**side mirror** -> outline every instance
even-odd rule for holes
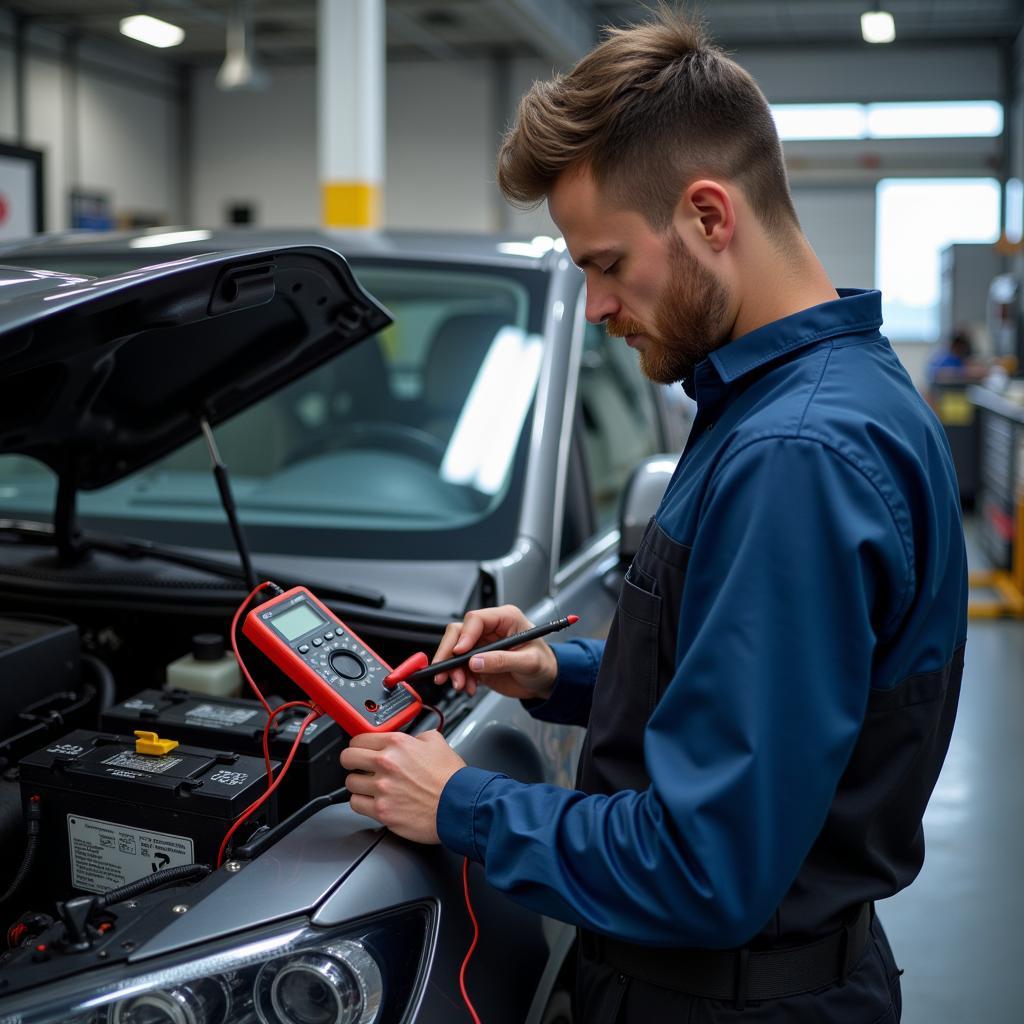
[[[620,532],[619,556],[622,562],[627,564],[635,556],[649,520],[656,512],[678,461],[678,456],[665,454],[648,457],[634,469],[623,490],[620,508],[619,528]]]

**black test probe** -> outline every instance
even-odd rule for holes
[[[383,680],[385,687],[391,688],[399,682],[415,683],[430,680],[436,674],[467,664],[472,657],[484,653],[514,648],[532,640],[566,628],[576,623],[580,618],[575,615],[570,615],[565,617],[518,633],[434,664],[425,665],[425,655],[420,654],[408,659]]]

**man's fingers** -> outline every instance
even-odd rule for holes
[[[376,795],[376,781],[374,775],[367,775],[356,772],[351,772],[346,776],[345,784],[350,793],[363,796],[372,797]]]
[[[342,767],[349,771],[357,771],[374,772],[378,755],[377,751],[364,748],[350,746],[341,752],[340,761]]]
[[[532,650],[525,651],[495,651],[473,656],[468,663],[469,670],[478,676],[485,676],[489,674],[510,673],[518,673],[522,675],[530,675],[536,673],[539,668],[539,659],[536,651]]]
[[[462,622],[449,623],[432,660],[432,664],[469,651],[474,647],[529,628],[531,624],[519,608],[513,605],[505,605],[497,608],[480,609],[468,612]],[[445,672],[439,672],[434,677],[435,684],[441,685],[449,681],[455,690],[468,690],[471,684],[473,693],[479,681],[474,674],[477,670],[472,662],[469,671],[461,667]],[[485,671],[493,673],[512,670],[488,662]],[[517,671],[529,670],[517,665]]]
[[[350,797],[349,806],[357,813],[377,820],[374,810],[374,801],[371,797],[355,794]]]
[[[367,732],[356,735],[350,738],[347,750],[360,749],[379,750],[383,749],[395,741],[395,734],[387,733],[380,733]]]
[[[452,622],[447,625],[444,633],[436,651],[432,659],[431,663],[435,663],[450,657],[455,644],[459,637],[462,627],[462,623],[456,622]]]
[[[465,616],[456,641],[452,649],[455,655],[464,653],[477,644],[485,630],[489,628],[488,615],[479,611],[471,611]]]

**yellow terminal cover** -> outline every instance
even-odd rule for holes
[[[165,755],[178,746],[178,741],[169,739],[160,739],[155,732],[135,730],[133,734],[137,737],[136,744],[136,753],[151,755]]]

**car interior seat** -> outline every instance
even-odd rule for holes
[[[651,454],[644,431],[637,426],[636,415],[614,366],[601,352],[592,350],[584,354],[579,381],[579,402],[584,425],[582,437],[596,503],[601,510],[615,503],[622,486],[632,469],[646,456]]]
[[[446,442],[450,437],[486,354],[498,331],[509,323],[507,316],[490,313],[461,313],[452,316],[441,323],[434,333],[429,346],[424,373],[422,398],[424,409],[423,428]]]

